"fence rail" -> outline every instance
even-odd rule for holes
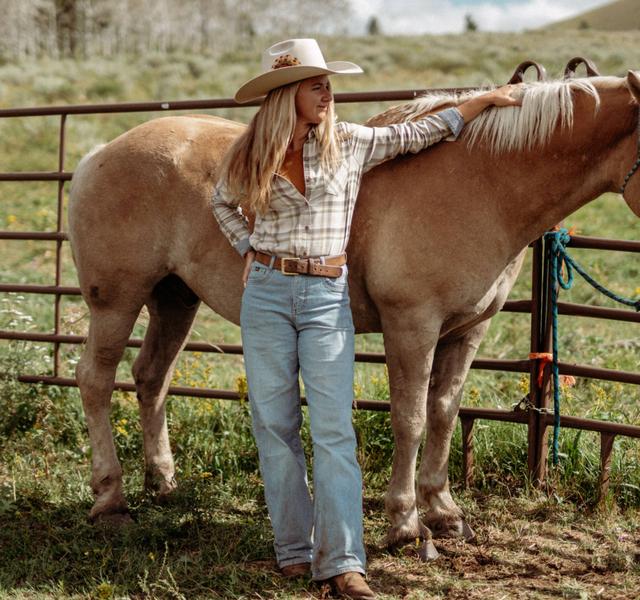
[[[79,287],[61,285],[62,244],[68,241],[63,228],[64,184],[72,179],[72,172],[65,170],[65,141],[66,123],[68,115],[92,115],[114,113],[184,111],[240,107],[231,98],[192,101],[146,102],[0,109],[0,118],[56,116],[60,117],[59,130],[58,170],[50,172],[0,172],[0,182],[31,182],[54,181],[58,183],[57,200],[57,226],[55,231],[0,231],[0,240],[52,241],[56,243],[55,283],[51,285],[0,283],[0,293],[14,292],[54,296],[54,331],[49,333],[0,330],[0,339],[50,343],[54,346],[53,375],[22,375],[18,378],[25,383],[41,383],[62,386],[77,386],[75,379],[60,376],[60,345],[65,344],[83,344],[85,337],[60,333],[60,301],[63,296],[79,296]],[[528,426],[528,466],[532,480],[540,484],[545,480],[547,461],[547,433],[554,417],[549,413],[550,395],[550,370],[547,364],[543,372],[542,385],[538,386],[538,361],[527,359],[502,360],[479,358],[471,363],[474,369],[529,373],[530,393],[526,404],[528,409],[507,410],[461,407],[459,413],[462,429],[464,483],[471,486],[473,479],[473,423],[478,419],[524,424]],[[530,352],[537,353],[550,351],[550,323],[549,274],[544,262],[544,245],[541,239],[532,244],[533,258],[531,275],[532,295],[530,299],[506,301],[504,311],[530,314]],[[613,442],[617,434],[640,439],[640,427],[564,415],[560,417],[562,427],[586,430],[601,433],[601,462],[600,493],[602,498],[608,488]],[[410,100],[424,93],[467,90],[472,88],[443,88],[436,90],[408,90],[335,94],[335,100],[339,103]],[[558,311],[563,315],[608,319],[636,323],[640,322],[640,314],[623,310],[560,302]],[[561,362],[559,366],[562,374],[635,384],[640,384],[640,374]],[[640,253],[640,242],[591,237],[573,236],[569,245],[575,248],[632,252]],[[241,398],[235,391],[173,386],[169,388],[169,395],[237,400]],[[185,351],[209,352],[236,355],[243,353],[240,345],[189,342]],[[389,403],[369,400],[357,400],[359,409],[386,411],[390,409]],[[367,363],[385,363],[384,353],[356,353],[356,361]],[[116,381],[115,390],[135,391],[135,384]],[[128,347],[141,347],[142,339],[129,339]],[[243,106],[255,106],[259,102],[253,102]]]

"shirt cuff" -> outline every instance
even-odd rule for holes
[[[234,246],[235,249],[243,258],[247,252],[251,249],[249,238],[247,237],[237,242]]]
[[[457,139],[464,126],[464,119],[458,108],[452,107],[437,113],[440,118],[442,118],[449,127],[452,133],[453,139]]]

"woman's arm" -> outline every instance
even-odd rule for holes
[[[244,257],[245,263],[242,276],[243,284],[246,288],[249,272],[255,256],[255,251],[251,248],[249,239],[250,231],[247,222],[238,209],[238,204],[231,199],[228,194],[226,188],[222,183],[218,183],[215,188],[212,197],[211,205],[213,213],[219,225],[221,230],[230,243],[240,255]]]
[[[370,127],[347,124],[354,141],[352,149],[355,156],[365,171],[400,154],[411,152],[416,153],[425,148],[438,142],[446,137],[451,136],[455,139],[460,133],[465,123],[470,121],[486,108],[490,106],[516,106],[521,103],[520,98],[510,96],[517,86],[507,85],[471,99],[455,107],[436,112],[418,120],[395,124],[384,127]]]
[[[479,115],[482,111],[491,106],[497,106],[501,107],[508,106],[517,106],[521,105],[520,93],[517,93],[518,85],[509,84],[473,98],[461,104],[456,107],[462,116],[466,124]]]
[[[387,160],[391,159],[400,154],[411,153],[416,153],[450,135],[457,137],[464,124],[461,113],[454,108],[449,108],[414,121],[403,122],[381,127],[373,127],[350,124],[345,124],[351,136],[351,149],[354,156],[361,165],[364,172]]]
[[[219,182],[214,189],[212,197],[211,206],[213,214],[217,221],[222,232],[231,244],[242,257],[250,250],[249,238],[250,232],[247,222],[238,209],[238,202],[234,199],[230,197],[224,184]]]

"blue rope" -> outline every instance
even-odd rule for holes
[[[558,465],[560,418],[560,393],[558,359],[558,286],[566,290],[571,289],[574,279],[573,268],[591,285],[608,297],[622,304],[635,308],[636,311],[640,311],[640,299],[634,300],[620,296],[601,285],[585,272],[583,268],[567,253],[566,248],[571,238],[567,230],[563,228],[556,231],[548,232],[544,236],[550,243],[550,249],[547,259],[551,265],[552,335],[552,345],[553,359],[552,366],[554,390],[554,419],[553,442],[553,464]],[[566,281],[562,276],[563,264],[566,269]]]

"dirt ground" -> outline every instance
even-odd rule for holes
[[[637,513],[624,515],[605,509],[590,514],[560,505],[554,501],[505,500],[487,498],[485,507],[474,514],[467,509],[468,518],[476,533],[476,542],[467,543],[456,540],[436,540],[440,558],[431,564],[420,563],[415,557],[391,557],[380,554],[371,557],[370,574],[372,582],[380,593],[398,598],[438,598],[474,600],[509,598],[588,598],[628,599],[640,598],[640,529]]]
[[[406,547],[396,555],[391,555],[378,544],[368,544],[368,581],[381,599],[425,599],[478,600],[570,598],[583,599],[599,598],[627,600],[640,598],[640,514],[633,512],[622,513],[616,509],[577,510],[573,504],[565,506],[558,499],[540,498],[536,500],[478,497],[466,499],[465,511],[477,537],[472,543],[451,539],[434,541],[441,557],[430,563],[420,562],[415,547]],[[284,597],[330,598],[329,588],[308,585],[296,592],[284,592]],[[381,539],[386,522],[380,518],[377,505],[368,512],[365,526]]]

